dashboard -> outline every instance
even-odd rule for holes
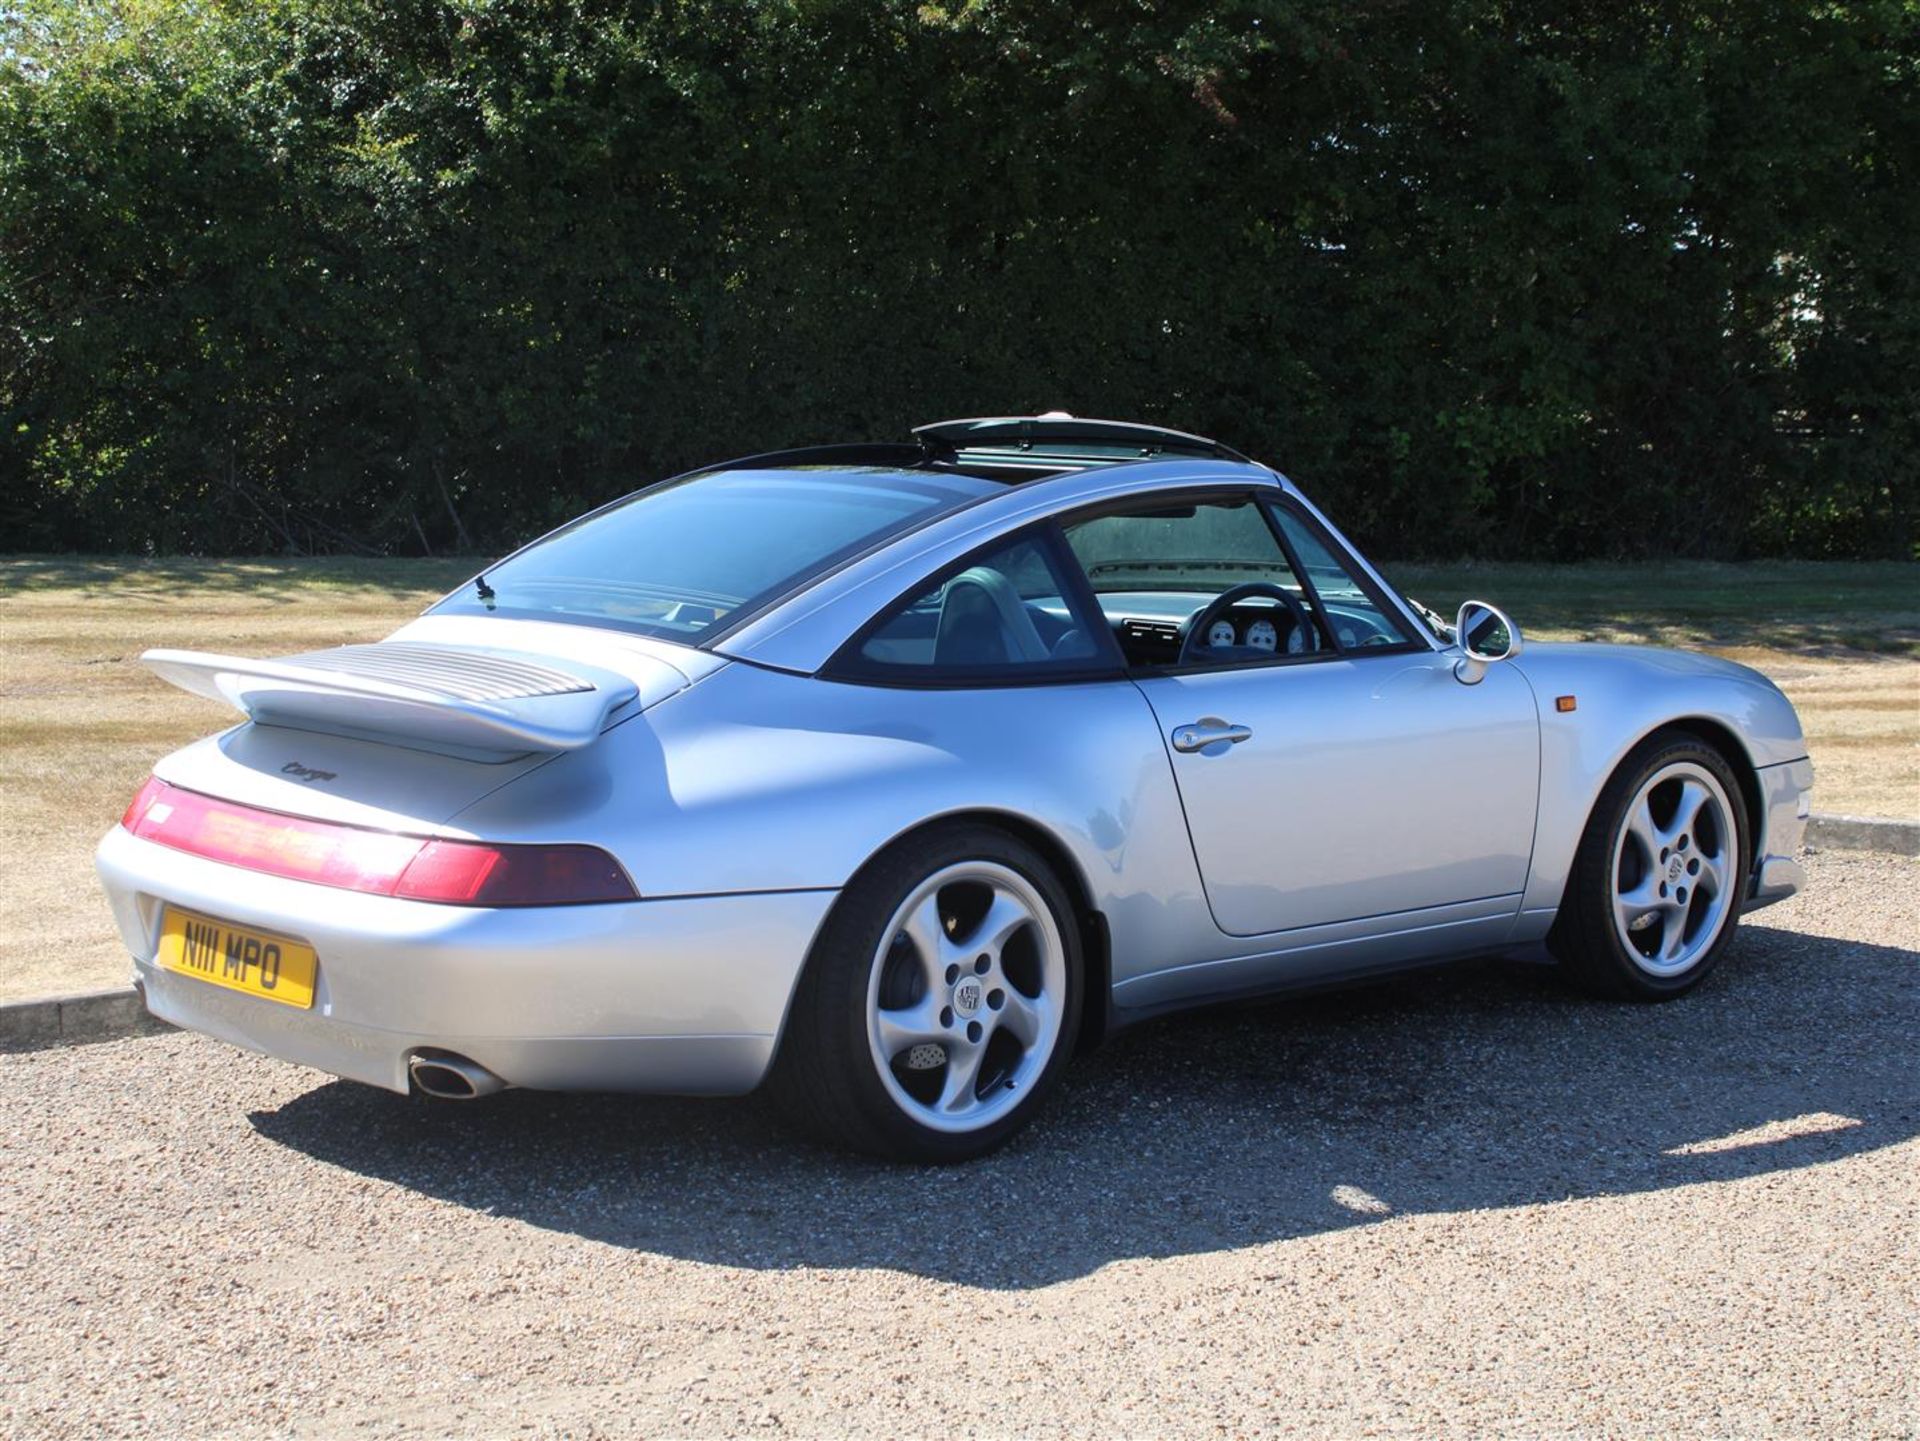
[[[1131,662],[1169,665],[1178,658],[1184,626],[1215,596],[1199,592],[1104,592],[1097,598]],[[1211,625],[1207,643],[1213,647],[1243,647],[1278,654],[1298,654],[1312,649],[1307,637],[1297,634],[1290,612],[1278,606],[1254,600],[1235,606]],[[1344,649],[1398,644],[1401,638],[1375,613],[1326,601],[1327,617]]]

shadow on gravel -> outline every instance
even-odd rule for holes
[[[826,1153],[787,1136],[760,1101],[687,1101],[510,1093],[472,1106],[429,1106],[350,1083],[330,1083],[251,1119],[261,1135],[320,1160],[465,1206],[616,1245],[700,1261],[758,1268],[887,1268],[970,1285],[1018,1290],[1080,1276],[1112,1261],[1228,1249],[1370,1223],[1392,1214],[1454,1211],[1653,1191],[1822,1164],[1920,1135],[1920,953],[1748,926],[1718,974],[1690,999],[1654,1007],[1597,1004],[1567,995],[1549,973],[1487,965],[1422,976],[1334,996],[1201,1013],[1151,1024],[1079,1062],[1049,1112],[1009,1148],[973,1166],[921,1170]]]

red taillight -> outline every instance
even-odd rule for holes
[[[394,835],[268,812],[223,801],[154,781],[136,802],[127,829],[140,838],[223,863],[290,878],[378,894],[391,894],[424,842],[420,838]]]
[[[121,825],[140,838],[223,863],[288,878],[375,894],[466,906],[513,907],[627,901],[639,898],[627,875],[607,852],[584,845],[495,845],[394,834],[267,811],[209,797],[149,779],[124,814]]]
[[[633,887],[622,869],[607,852],[585,845],[501,846],[428,839],[392,893],[402,897],[481,906],[521,906],[636,899]]]
[[[120,824],[131,832],[143,816],[149,803],[170,787],[151,776],[142,785],[123,814]]]

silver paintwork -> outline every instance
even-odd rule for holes
[[[574,662],[564,671],[540,663],[544,658],[491,648],[395,643],[359,645],[281,660],[255,660],[213,653],[158,649],[145,651],[140,660],[162,678],[189,692],[229,703],[255,723],[373,738],[378,741],[496,761],[533,751],[567,750],[593,743],[611,716],[637,698],[641,690],[630,677]],[[679,688],[685,677],[659,661],[648,681],[657,694]]]
[[[1066,972],[1064,943],[1050,909],[1030,881],[1005,865],[983,861],[954,864],[927,877],[897,908],[872,963],[866,1000],[869,1047],[882,1083],[902,1110],[933,1130],[968,1132],[993,1123],[1015,1106],[1035,1084],[1059,1044],[1065,1004]],[[894,1073],[895,1059],[925,1056],[941,1052],[939,1090],[924,1101],[909,1092]],[[963,929],[941,909],[941,892],[966,885],[981,888],[991,897],[982,915]],[[1009,974],[1003,956],[1018,935],[1033,945],[1038,985],[1029,993]],[[1003,1030],[1021,1050],[1004,1076],[984,1076],[981,1069],[995,1036]],[[885,985],[891,971],[904,968],[919,981],[913,996],[893,1006]]]
[[[515,1085],[552,1089],[619,1089],[697,1094],[741,1093],[756,1084],[770,1061],[799,965],[834,897],[830,892],[677,899],[544,910],[472,910],[377,897],[246,872],[141,841],[116,828],[98,848],[97,865],[150,1010],[162,1019],[285,1059],[388,1089],[407,1090],[409,1060],[421,1050],[454,1052]],[[154,966],[162,905],[169,903],[299,937],[319,952],[318,994],[308,1011],[214,987]]]
[[[1760,814],[1749,819],[1756,836],[1756,861],[1743,908],[1748,911],[1786,899],[1805,886],[1806,874],[1797,857],[1802,848],[1809,814],[1813,772],[1810,760],[1802,760],[1759,769],[1754,777],[1761,800]]]
[[[1422,641],[1410,651],[1276,659],[1243,668],[965,690],[856,684],[818,671],[870,617],[997,535],[1101,501],[1236,488],[1280,495],[1325,519],[1274,471],[1224,460],[1138,463],[1032,481],[973,503],[835,571],[701,650],[580,626],[474,616],[423,616],[394,640],[498,648],[624,675],[637,689],[590,745],[493,763],[281,726],[244,725],[173,754],[155,768],[162,779],[273,809],[422,834],[606,846],[644,895],[635,903],[492,913],[365,896],[238,871],[110,832],[99,867],[155,1013],[243,1044],[397,1090],[418,1050],[453,1051],[518,1086],[745,1091],[766,1071],[804,958],[839,889],[877,852],[927,822],[956,814],[998,819],[1053,853],[1078,905],[1101,921],[1111,1017],[1481,951],[1526,950],[1546,934],[1599,789],[1639,739],[1675,721],[1725,739],[1753,811],[1751,906],[1793,893],[1812,771],[1793,709],[1766,679],[1731,662],[1640,647],[1532,644],[1467,686],[1454,673],[1462,657],[1385,588]],[[155,970],[151,965],[163,901],[300,936],[319,950],[321,1000],[303,1013]]]
[[[1507,668],[1525,676],[1537,699],[1540,774],[1553,782],[1542,786],[1527,886],[1512,940],[1523,943],[1544,938],[1558,905],[1583,828],[1602,785],[1638,741],[1664,725],[1680,721],[1729,738],[1737,753],[1744,753],[1769,813],[1765,855],[1792,858],[1800,848],[1812,778],[1804,741],[1793,708],[1769,680],[1748,668],[1719,658],[1647,647],[1537,642]],[[1561,714],[1554,705],[1558,695],[1575,695],[1578,710]],[[1771,768],[1799,766],[1770,776]],[[1761,891],[1755,899],[1781,899]]]
[[[1249,938],[1344,922],[1372,934],[1420,925],[1423,912],[1471,904],[1504,922],[1512,916],[1526,881],[1538,789],[1537,722],[1532,692],[1511,667],[1498,668],[1480,686],[1463,686],[1453,675],[1454,657],[1429,652],[1366,654],[1156,676],[1138,684],[1168,734],[1199,716],[1217,717],[1251,731],[1241,744],[1173,755],[1171,762],[1214,919],[1225,934]]]

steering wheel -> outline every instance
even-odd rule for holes
[[[1293,594],[1278,584],[1255,581],[1231,587],[1213,599],[1188,623],[1176,662],[1177,666],[1187,664],[1195,650],[1207,650],[1213,648],[1201,639],[1224,613],[1243,600],[1256,597],[1272,598],[1290,612],[1298,634],[1305,638],[1307,652],[1320,649],[1320,639],[1305,608]]]

